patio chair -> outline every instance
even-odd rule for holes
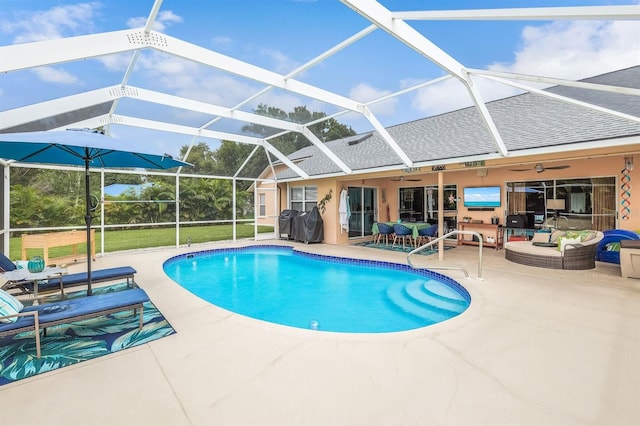
[[[405,248],[406,243],[412,246],[414,245],[413,236],[413,231],[408,227],[401,224],[397,223],[393,225],[394,234],[394,238],[393,245],[395,246],[397,240],[400,239],[402,240],[403,248]]]
[[[418,230],[418,237],[416,240],[416,246],[420,246],[425,244],[429,242],[434,239],[437,235],[438,231],[438,224],[434,224],[428,227]]]
[[[143,304],[150,300],[145,291],[139,288],[94,295],[90,297],[84,297],[24,307],[22,303],[4,291],[0,289],[0,304],[3,308],[0,312],[0,337],[31,331],[35,331],[36,351],[37,357],[41,358],[40,333],[41,329],[45,336],[47,327],[94,318],[122,311],[133,310],[134,316],[139,309],[139,329],[141,330],[144,324],[143,309]]]
[[[38,294],[47,292],[60,291],[64,296],[64,288],[87,285],[88,275],[87,271],[60,276],[59,278],[52,278],[38,283]],[[91,271],[92,283],[108,282],[118,280],[126,280],[129,287],[135,287],[134,275],[137,271],[132,266],[124,266]],[[1,288],[8,291],[12,290],[16,290],[23,294],[31,294],[34,290],[34,282],[29,280],[22,280],[18,281],[8,281],[3,284]],[[0,253],[0,269],[3,273],[17,269],[16,265],[9,259],[4,254]]]
[[[380,241],[383,237],[385,240],[385,244],[388,245],[390,236],[393,236],[394,231],[392,226],[389,225],[385,223],[380,223],[380,222],[376,225],[378,225],[378,234],[376,234],[376,244],[380,243]]]

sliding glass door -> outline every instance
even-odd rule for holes
[[[349,237],[352,238],[368,236],[372,234],[372,227],[377,215],[376,205],[377,207],[376,189],[364,187],[349,187],[348,190],[349,201],[351,209],[351,216],[349,219]]]
[[[615,177],[606,177],[558,180],[507,182],[507,215],[520,215],[526,217],[526,224],[529,229],[552,227],[568,229],[593,229],[602,231],[616,228],[616,194]],[[549,209],[549,199],[556,200],[562,200],[564,206],[561,210]]]

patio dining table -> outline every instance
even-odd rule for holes
[[[412,230],[412,236],[415,240],[418,236],[418,233],[420,229],[428,228],[432,224],[425,222],[401,222],[401,224],[405,226]],[[375,235],[379,233],[378,225],[377,222],[372,225],[372,234]],[[382,222],[392,227],[399,222]]]

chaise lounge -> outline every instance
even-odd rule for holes
[[[59,291],[64,294],[64,288],[86,285],[88,278],[88,272],[80,272],[61,276],[57,278],[49,278],[48,280],[39,282],[38,287],[38,293],[42,293],[54,291]],[[125,280],[130,288],[135,286],[134,276],[137,271],[133,267],[127,266],[93,270],[91,275],[92,283],[108,282],[118,280]],[[34,285],[33,281],[25,280],[9,280],[2,285],[2,290],[17,290],[24,294],[31,294],[34,289]],[[17,266],[3,254],[0,252],[0,272],[4,271],[6,272],[16,270]]]
[[[599,241],[605,236],[601,231],[570,231],[555,230],[551,233],[537,232],[532,241],[510,241],[505,244],[505,258],[510,261],[530,266],[555,269],[580,270],[595,268],[595,259]]]
[[[89,319],[127,310],[139,311],[140,322],[139,329],[143,327],[143,304],[150,300],[145,291],[139,288],[135,288],[115,292],[64,300],[62,301],[24,307],[22,303],[4,291],[0,289],[0,337],[31,331],[35,332],[37,358],[41,358],[40,335],[42,329],[46,335],[47,327]]]
[[[38,294],[53,291],[59,291],[64,294],[64,288],[86,285],[88,277],[87,271],[78,273],[63,275],[58,278],[49,278],[47,281],[38,283]],[[133,267],[127,266],[95,270],[91,272],[92,283],[106,282],[125,279],[129,287],[134,287],[135,283],[134,278],[136,271]],[[18,280],[7,284],[2,288],[19,288],[24,293],[32,293],[34,289],[34,283],[29,281],[22,283]]]

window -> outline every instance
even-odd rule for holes
[[[599,178],[570,179],[520,182],[507,182],[507,215],[515,214],[526,215],[528,224],[530,228],[543,226],[555,215],[555,211],[547,209],[547,199],[563,199],[565,204],[565,209],[559,212],[559,219],[557,224],[558,228],[593,229],[602,231],[615,228],[615,214],[616,210],[615,191],[615,177],[603,177]]]
[[[398,217],[403,220],[408,221],[428,222],[435,223],[438,216],[438,202],[439,192],[437,186],[426,186],[424,187],[411,187],[399,189],[400,204]],[[443,213],[447,222],[446,228],[456,229],[456,225],[457,203],[457,185],[443,185],[444,206]]]
[[[317,205],[317,186],[304,186],[302,187],[290,187],[290,208],[299,212],[310,211]]]
[[[266,216],[266,195],[264,194],[259,194],[259,216]]]

